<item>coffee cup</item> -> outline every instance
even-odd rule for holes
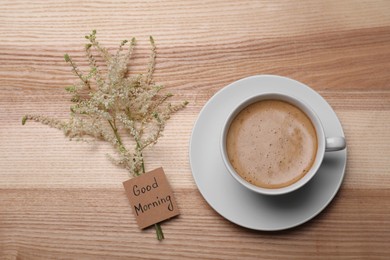
[[[297,190],[310,181],[318,171],[323,161],[326,152],[336,151],[345,149],[346,145],[344,137],[340,136],[326,136],[321,121],[313,109],[303,101],[291,95],[275,92],[270,92],[251,96],[236,106],[228,116],[221,130],[220,149],[223,161],[228,171],[235,180],[248,189],[263,195],[281,195]]]

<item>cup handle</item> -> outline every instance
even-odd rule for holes
[[[337,151],[345,149],[346,145],[345,138],[343,137],[328,137],[330,138],[326,138],[326,148],[325,150],[326,152]]]

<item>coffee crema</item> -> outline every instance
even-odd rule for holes
[[[254,185],[265,188],[280,188],[288,186],[294,183],[303,177],[313,165],[317,151],[317,138],[316,131],[311,121],[305,113],[295,106],[287,102],[278,100],[262,100],[251,104],[243,109],[232,121],[227,134],[226,141],[227,154],[230,162],[237,173],[244,179]]]

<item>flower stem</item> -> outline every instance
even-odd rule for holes
[[[159,241],[162,241],[164,238],[164,236],[160,223],[158,223],[154,224],[154,225],[156,232],[156,236]],[[142,152],[139,154],[141,154],[142,166],[142,172],[145,173],[145,168]],[[139,142],[137,140],[137,148],[140,149],[140,147],[141,147]]]
[[[113,122],[110,120],[108,120],[109,123],[113,131],[118,143],[122,148],[123,146],[123,144],[119,135],[118,130],[116,126],[115,122]]]
[[[142,172],[145,173],[145,166],[142,152],[141,147],[141,146],[138,140],[136,141],[137,149],[140,150],[141,160],[141,162]]]
[[[120,137],[116,127],[115,122],[114,123],[109,120],[108,121],[111,127],[114,132],[116,138],[119,145],[124,148],[123,144]],[[156,236],[159,241],[163,240],[164,238],[164,236],[160,223],[159,223],[154,224],[154,225],[156,232]],[[142,169],[142,173],[145,173],[145,167],[143,157],[141,151]],[[137,148],[139,149],[141,147],[138,141],[137,142]]]
[[[84,85],[88,87],[88,89],[91,89],[89,82],[87,79],[85,79],[81,73],[78,68],[67,53],[66,55],[65,53],[64,57],[65,61],[70,63],[71,66],[73,71],[80,79],[84,84]]]
[[[154,225],[156,232],[157,239],[160,241],[164,239],[164,236],[160,223],[158,223],[154,224]]]
[[[114,133],[118,143],[122,148],[124,148],[123,144],[119,135],[115,122],[113,122],[110,120],[108,120],[109,123]],[[154,225],[156,232],[157,239],[160,241],[164,239],[164,236],[160,223],[159,223],[154,224]],[[145,173],[145,167],[143,157],[141,151],[142,169],[142,173]],[[140,145],[138,141],[137,142],[137,147],[139,150],[141,146]]]

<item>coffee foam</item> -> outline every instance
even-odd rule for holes
[[[281,188],[289,185],[299,180],[306,174],[313,164],[316,156],[317,146],[317,138],[315,128],[305,113],[295,106],[286,102],[277,100],[264,100],[253,103],[242,110],[233,120],[227,133],[226,146],[228,157],[232,166],[241,177],[247,181],[257,186],[265,188]]]

